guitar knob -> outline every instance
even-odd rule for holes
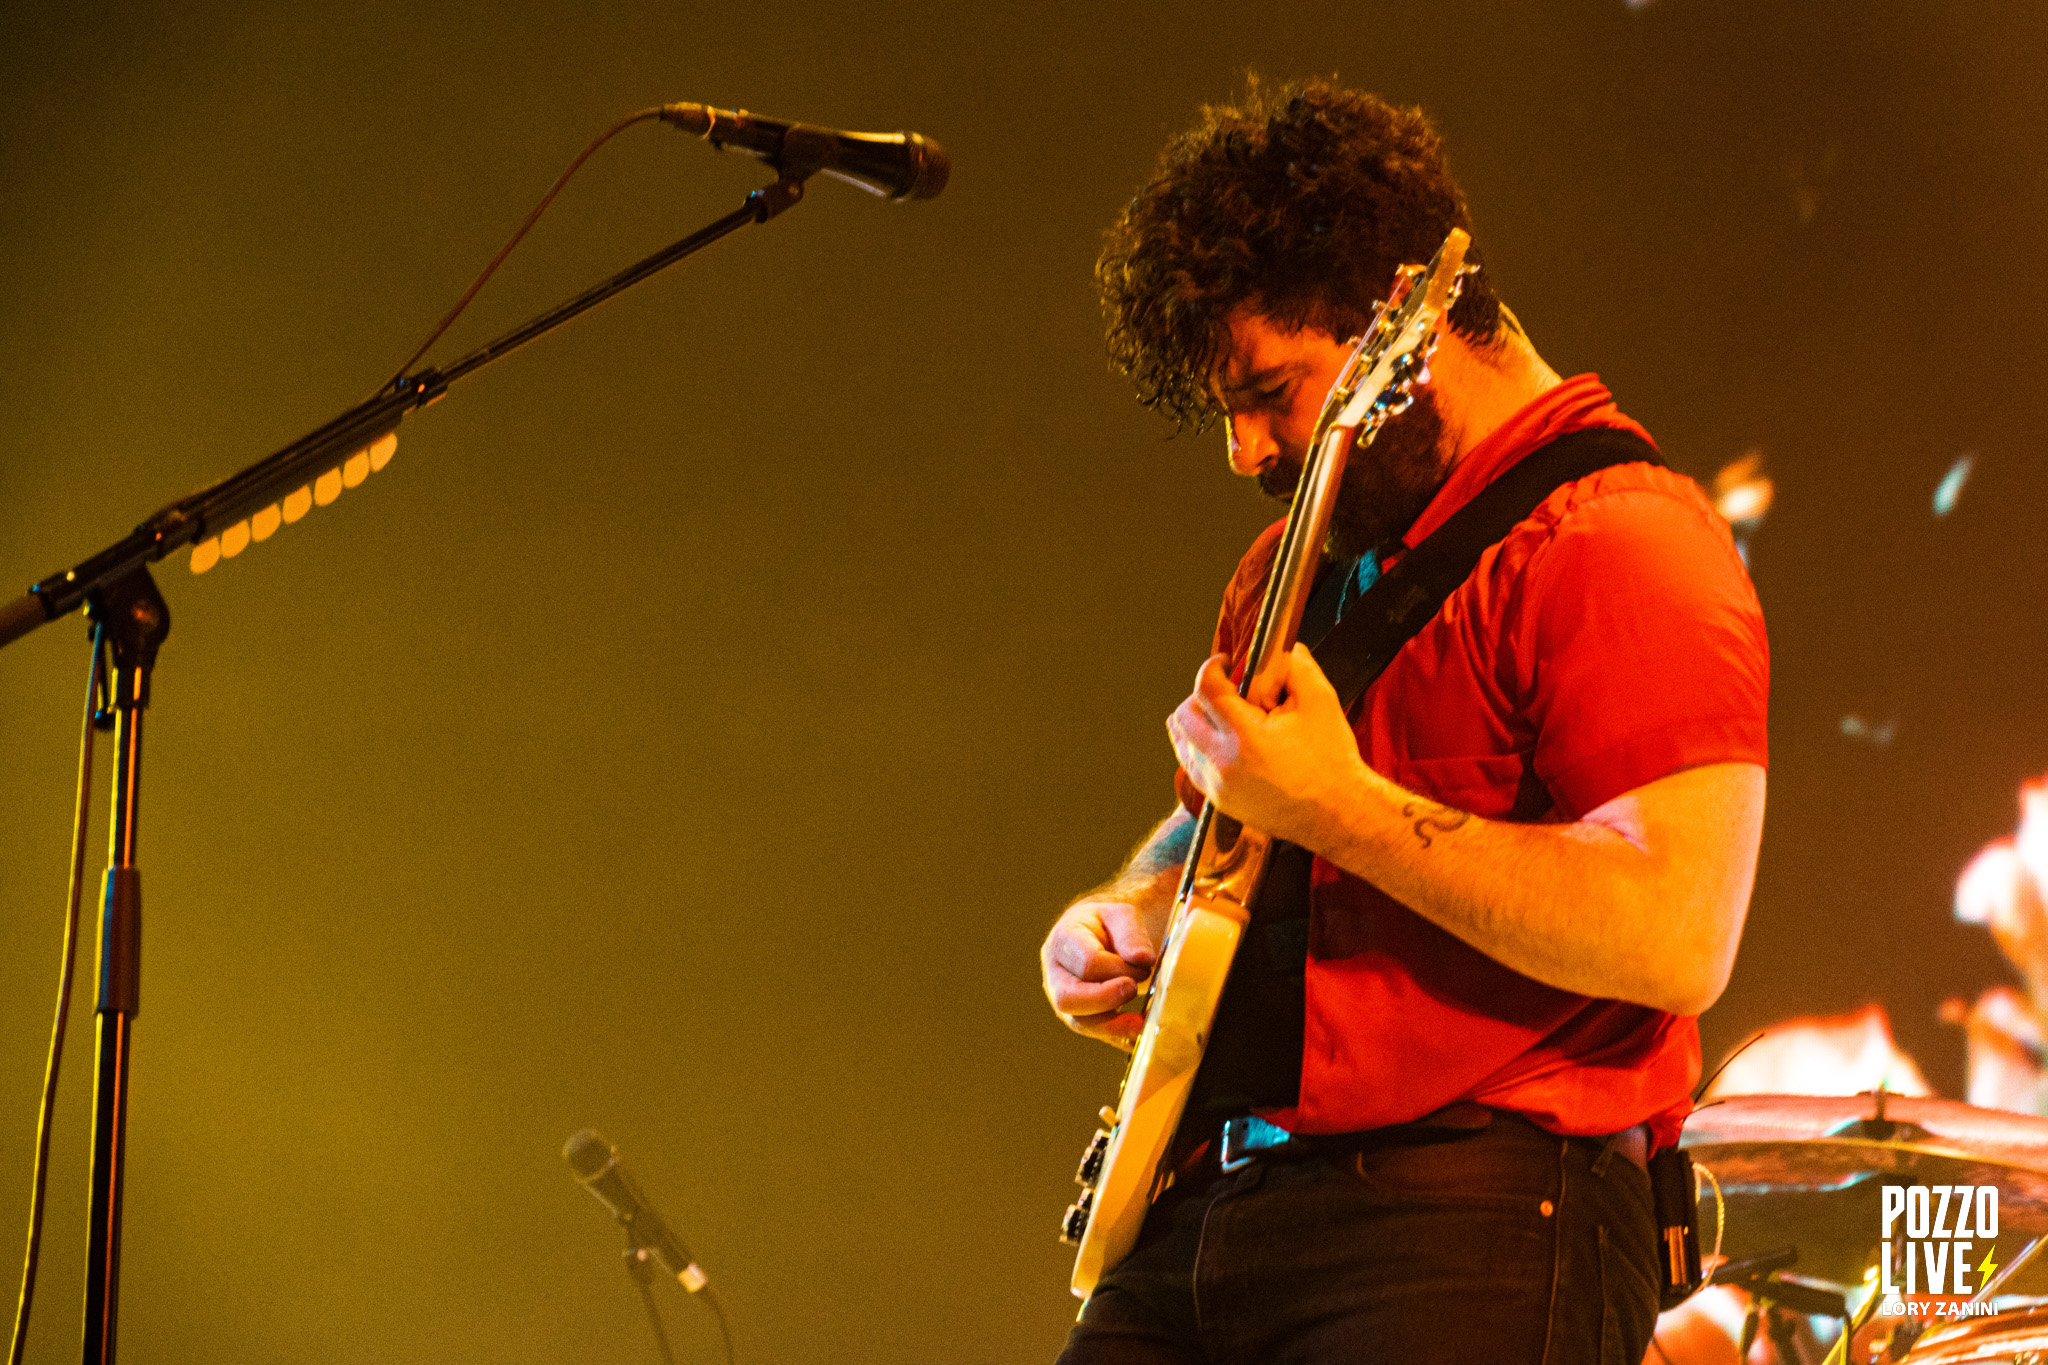
[[[1092,1189],[1084,1191],[1076,1202],[1067,1208],[1061,1224],[1061,1241],[1069,1245],[1078,1245],[1085,1234],[1089,1222],[1094,1193]]]
[[[1107,1131],[1098,1129],[1085,1150],[1075,1178],[1077,1184],[1086,1187],[1091,1185],[1102,1169],[1110,1136]]]

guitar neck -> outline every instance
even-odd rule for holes
[[[1083,1193],[1062,1219],[1062,1237],[1078,1247],[1072,1285],[1083,1299],[1136,1244],[1174,1133],[1181,1119],[1273,842],[1205,803],[1197,817],[1158,965],[1143,986],[1145,1025],[1134,1045],[1115,1112],[1104,1110],[1108,1126],[1094,1135],[1077,1176]],[[1454,298],[1468,238],[1455,227],[1428,266],[1404,266],[1333,384],[1312,435],[1297,490],[1268,579],[1239,690],[1241,696],[1294,643],[1328,530],[1343,468],[1355,444],[1369,444],[1382,422],[1408,404],[1413,383],[1423,382],[1435,326]]]
[[[1357,434],[1355,427],[1332,427],[1319,433],[1270,573],[1243,675],[1238,686],[1241,697],[1248,694],[1253,681],[1270,667],[1275,658],[1292,650],[1321,559],[1342,475]]]
[[[1181,906],[1185,904],[1192,890],[1200,870],[1200,854],[1218,812],[1212,800],[1205,800],[1195,823],[1181,878],[1175,896],[1173,914],[1177,917]],[[1169,937],[1174,926],[1170,920],[1168,927]]]

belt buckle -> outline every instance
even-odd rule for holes
[[[1258,1154],[1287,1146],[1294,1141],[1290,1132],[1256,1116],[1244,1116],[1224,1121],[1222,1132],[1219,1169],[1226,1175],[1247,1166]]]

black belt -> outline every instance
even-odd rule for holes
[[[1217,1149],[1221,1172],[1228,1174],[1259,1161],[1289,1161],[1362,1151],[1377,1145],[1437,1140],[1490,1126],[1495,1117],[1513,1113],[1460,1102],[1405,1124],[1338,1134],[1295,1134],[1253,1115],[1224,1120]],[[1639,1124],[1614,1134],[1586,1139],[1603,1143],[1603,1157],[1608,1153],[1618,1154],[1646,1171],[1651,1147],[1648,1124]]]

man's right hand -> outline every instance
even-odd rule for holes
[[[1156,962],[1155,946],[1136,906],[1117,900],[1087,899],[1070,906],[1056,922],[1041,948],[1042,980],[1047,997],[1064,1022],[1074,1031],[1128,1049],[1134,1045],[1145,1024],[1141,1012],[1117,1012],[1138,994],[1138,982],[1149,977]]]

